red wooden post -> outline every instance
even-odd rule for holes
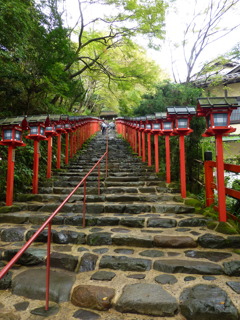
[[[141,133],[142,132],[138,131],[138,155],[141,156]]]
[[[146,153],[145,138],[145,133],[146,132],[142,131],[142,161],[145,162],[146,160]]]
[[[147,134],[148,142],[148,166],[151,166],[152,165],[151,156],[151,133],[149,133]]]
[[[56,168],[59,169],[60,169],[61,165],[61,134],[58,134],[57,139],[57,155]]]
[[[226,207],[225,184],[224,177],[224,168],[223,153],[222,138],[222,134],[216,134],[215,138],[216,146],[216,157],[217,177],[218,201],[219,221],[223,222],[227,222]]]
[[[6,204],[7,206],[11,206],[13,202],[13,198],[14,180],[14,172],[15,154],[15,148],[13,145],[9,145],[8,148],[8,163],[7,180],[6,199]]]
[[[214,196],[213,179],[213,168],[212,161],[204,161],[205,182],[205,190],[206,202],[206,206],[211,206],[214,202]]]
[[[39,164],[39,158],[40,154],[39,149],[39,141],[36,139],[34,139],[34,152],[33,169],[33,177],[32,184],[33,188],[32,192],[33,194],[37,194],[38,192],[38,182]]]
[[[185,150],[184,135],[179,135],[179,142],[180,160],[180,172],[181,190],[181,194],[182,198],[186,198],[186,175],[185,158]]]
[[[138,144],[137,143],[138,141],[137,140],[138,132],[135,128],[134,133],[134,152],[137,153],[138,149]]]
[[[48,234],[47,251],[46,268],[46,294],[45,301],[46,299],[45,306],[45,307],[46,312],[49,308],[49,301],[50,283],[50,264],[51,246],[51,227],[52,223],[50,222],[49,221],[48,228]]]
[[[70,134],[70,140],[69,138],[70,142],[69,145],[70,143],[70,158],[74,157],[73,156],[73,137],[74,133],[73,130]]]
[[[48,139],[48,150],[47,165],[47,174],[46,176],[47,178],[51,178],[52,164],[52,136],[49,136]]]
[[[166,156],[165,154],[166,158],[166,183],[170,183],[171,181],[171,167],[170,150],[170,137],[171,136],[167,135],[165,137],[165,148]]]
[[[155,172],[158,173],[159,171],[159,151],[158,138],[158,134],[154,134],[154,142],[155,158]]]
[[[68,151],[69,147],[69,134],[68,131],[65,135],[65,164],[68,164],[69,160],[69,149]]]

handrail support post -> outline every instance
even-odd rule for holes
[[[47,311],[49,308],[49,300],[50,282],[50,264],[51,246],[51,227],[52,223],[50,222],[49,221],[48,228],[48,236],[47,249],[47,253],[46,270],[46,297],[45,310]]]

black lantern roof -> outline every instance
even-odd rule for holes
[[[29,124],[34,123],[45,123],[48,117],[48,115],[37,115],[33,116],[29,116],[27,119]]]
[[[61,120],[66,121],[70,120],[69,119],[69,116],[67,115],[61,115]]]
[[[195,115],[196,113],[196,111],[194,107],[189,107],[177,106],[175,107],[169,107],[168,106],[167,111],[169,115],[175,115],[173,114],[180,115]]]
[[[16,117],[10,117],[2,119],[0,119],[0,126],[2,126],[17,125],[21,126],[23,121],[25,120],[26,122],[26,116],[18,116]]]
[[[146,119],[149,120],[155,120],[155,115],[146,115]]]
[[[60,121],[61,119],[61,115],[49,115],[49,117],[51,120],[52,121]]]
[[[167,113],[165,112],[156,112],[155,115],[155,119],[166,119],[167,117]]]
[[[76,116],[69,116],[68,119],[70,121],[75,121],[76,120]]]
[[[206,98],[198,98],[198,106],[205,108],[212,108],[217,107],[215,108],[224,107],[235,107],[240,106],[240,97],[208,97]]]

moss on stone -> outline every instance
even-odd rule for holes
[[[36,201],[42,201],[42,196],[34,194],[17,194],[16,196],[16,200],[21,202]]]
[[[217,221],[208,221],[207,224],[208,229],[214,230],[216,227],[218,223]]]
[[[204,216],[213,218],[214,220],[218,220],[218,212],[215,211],[214,208],[210,207],[206,207],[205,209],[204,207],[203,214]]]
[[[5,213],[14,212],[21,211],[22,208],[16,205],[12,205],[14,206],[8,206],[0,207],[0,213]]]
[[[202,206],[201,202],[197,199],[190,198],[186,198],[184,201],[185,204],[190,206],[194,206],[196,209],[196,207],[201,208]]]
[[[240,256],[240,249],[235,249],[234,248],[233,253],[239,254]]]
[[[172,182],[168,184],[168,188],[173,189],[180,189],[180,185],[179,182]]]
[[[163,181],[159,181],[158,186],[164,188],[166,188],[166,183]]]
[[[174,196],[173,200],[177,202],[184,202],[184,199],[180,196]]]
[[[237,221],[230,219],[229,218],[228,222],[232,227],[236,229],[239,234],[240,232],[240,223]]]
[[[199,214],[202,214],[203,216],[204,208],[200,207],[195,207],[195,212]]]
[[[221,233],[230,235],[233,234],[238,234],[237,230],[232,226],[229,223],[225,222],[219,222],[215,230],[216,231]]]

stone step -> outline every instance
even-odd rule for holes
[[[208,219],[203,217],[190,214],[190,216],[179,214],[139,214],[134,216],[127,214],[109,214],[95,215],[86,214],[86,227],[99,226],[125,226],[129,228],[141,228],[141,232],[159,233],[165,231],[165,229],[169,229],[177,235],[181,234],[181,232],[190,232],[193,227],[196,233],[197,228],[202,228],[206,227]],[[8,228],[10,224],[23,224],[42,225],[50,215],[48,212],[40,212],[23,210],[19,212],[15,212],[1,213],[0,215],[1,223],[6,224]],[[52,225],[65,225],[78,227],[82,227],[82,214],[72,214],[66,213],[59,213],[53,220]],[[129,233],[131,230],[125,231]],[[143,229],[147,227],[147,230]],[[176,230],[172,228],[178,228]]]
[[[161,184],[160,182],[156,180],[157,181],[147,181],[141,180],[143,181],[123,181],[125,182],[117,181],[119,182],[113,181],[105,181],[104,185],[107,187],[121,187],[119,186],[126,187],[142,187],[153,186],[157,187],[162,185]]]
[[[51,264],[52,268],[62,269],[77,273],[107,269],[118,271],[128,271],[143,272],[158,271],[162,273],[196,275],[221,276],[219,275],[234,276],[238,270],[237,266],[234,266],[236,259],[239,263],[239,256],[230,250],[215,251],[210,249],[204,251],[201,249],[187,249],[183,247],[176,252],[171,247],[164,251],[162,248],[151,246],[128,246],[125,248],[122,246],[114,245],[114,238],[112,240],[114,246],[110,246],[107,242],[99,246],[94,245],[94,238],[90,236],[83,242],[73,243],[60,241],[65,237],[59,238],[57,234],[53,232],[53,239],[51,255]],[[22,256],[17,263],[23,266],[40,266],[46,264],[46,240],[42,236],[43,244],[35,242]],[[8,262],[18,252],[18,248],[13,245],[0,242],[2,256],[2,260]]]
[[[153,176],[148,176],[146,177],[141,175],[137,176],[136,175],[120,176],[121,177],[117,176],[110,175],[105,179],[105,172],[100,175],[100,179],[104,179],[107,182],[134,182],[139,181],[144,183],[150,181],[157,181],[159,184],[159,179]],[[59,177],[63,180],[61,181],[74,181],[78,182],[82,180],[85,176],[86,174],[79,173],[78,175],[74,174],[75,175],[67,175],[61,176]],[[92,174],[88,176],[87,181],[96,181],[98,177],[97,172],[96,174]]]
[[[63,187],[65,188],[59,187],[41,187],[43,188],[39,188],[39,192],[43,194],[47,193],[50,194],[51,193],[56,194],[63,194],[66,196],[72,192],[73,188],[74,187]],[[98,193],[98,188],[96,187],[89,187],[89,185],[87,185],[87,194],[90,195],[97,195]],[[82,186],[78,188],[75,193],[76,194],[82,195],[84,191],[83,189],[84,187]],[[101,188],[102,191],[103,187],[103,185]]]
[[[159,184],[159,179],[155,176],[136,176],[132,175],[134,176],[110,176],[106,178],[106,182],[133,182],[144,181],[142,182],[151,181],[157,181]]]
[[[67,181],[59,180],[57,180],[53,181],[53,187],[60,187],[64,188],[67,187],[71,187],[73,188],[77,186],[77,185],[81,180],[80,178],[78,181],[74,181],[71,179]],[[88,180],[87,179],[86,186],[91,188],[93,187],[97,187],[98,185],[98,180],[96,179],[92,179],[94,180]],[[100,185],[102,188],[105,185],[101,180]]]
[[[126,193],[124,194],[132,193],[130,194],[141,193],[157,193],[168,192],[170,191],[166,188],[146,187],[139,188],[135,187],[122,187],[120,188],[116,187],[112,187],[106,188],[102,187],[101,190],[101,194],[119,194]],[[59,194],[69,194],[72,190],[72,188],[68,188],[54,187],[56,188],[52,188],[52,193]],[[98,189],[96,188],[88,188],[87,191],[88,194],[96,194],[98,193]],[[46,188],[41,188],[39,193],[49,193],[50,189]],[[80,187],[77,193],[82,195],[83,191],[83,187]]]
[[[188,206],[181,203],[167,203],[169,202],[157,203],[148,202],[142,203],[133,202],[131,203],[118,203],[110,202],[106,203],[102,202],[86,203],[86,212],[90,214],[117,213],[122,214],[126,213],[135,215],[141,213],[174,213],[178,214],[187,213],[185,214],[192,213],[195,211],[194,207]],[[58,208],[59,204],[53,203],[43,203],[34,201],[32,202],[25,202],[27,203],[17,202],[15,203],[16,207],[26,210],[40,212],[54,212]],[[83,205],[82,201],[77,202],[75,203],[66,203],[64,207],[59,211],[63,213],[67,212],[72,213],[83,213]]]
[[[144,193],[144,194],[137,193],[129,194],[131,193],[125,194],[118,194],[92,195],[94,194],[89,195],[87,191],[86,202],[88,203],[111,202],[109,203],[115,202],[119,202],[123,203],[127,202],[129,203],[140,202],[144,203],[147,202],[151,202],[155,203],[156,202],[160,203],[165,201],[180,202],[180,197],[173,194],[148,194]],[[60,203],[64,201],[67,195],[55,194],[56,193],[51,194],[47,193],[42,194],[27,194],[18,195],[18,201],[33,201],[55,203]],[[69,200],[68,203],[72,203],[81,202],[84,200],[83,189],[81,194],[75,195],[74,193]]]

